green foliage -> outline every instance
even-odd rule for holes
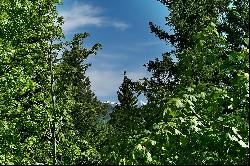
[[[132,149],[132,147],[127,144],[130,135],[136,134],[138,134],[134,132],[138,129],[143,127],[143,120],[141,116],[141,108],[138,108],[137,103],[138,100],[137,97],[138,94],[135,91],[135,86],[134,82],[126,76],[126,72],[124,72],[124,78],[122,84],[119,89],[120,90],[116,93],[118,94],[119,105],[116,106],[114,110],[110,115],[111,115],[111,119],[109,121],[107,125],[111,125],[111,130],[109,130],[109,135],[106,136],[107,141],[104,143],[106,143],[105,148],[109,151],[108,155],[103,156],[103,158],[105,158],[107,163],[112,164],[117,164],[122,156],[130,154],[129,153]]]
[[[85,73],[90,65],[85,62],[88,56],[96,53],[101,46],[97,43],[90,49],[84,48],[83,40],[90,35],[86,33],[76,34],[71,42],[62,43],[63,33],[61,29],[63,18],[58,16],[55,5],[63,2],[59,0],[12,0],[2,0],[0,6],[0,164],[119,164],[129,164],[133,165],[146,164],[168,165],[173,164],[247,164],[249,157],[249,25],[249,2],[245,0],[237,1],[221,0],[207,1],[157,0],[169,8],[170,14],[166,20],[168,25],[174,29],[174,34],[169,34],[159,27],[150,22],[150,30],[160,39],[170,42],[176,49],[163,54],[162,60],[156,59],[145,64],[148,70],[153,76],[133,83],[124,73],[124,80],[118,92],[118,98],[121,104],[112,115],[112,119],[106,124],[99,123],[98,119],[106,113],[106,106],[100,103],[90,88],[91,84]],[[136,107],[137,95],[142,93],[147,97],[148,104],[140,108]],[[63,58],[57,58],[61,50]],[[174,63],[173,58],[178,58]]]
[[[1,164],[23,164],[52,163],[48,147],[52,146],[48,135],[51,128],[49,128],[52,115],[50,100],[51,97],[49,89],[49,84],[50,80],[48,76],[50,75],[48,62],[49,58],[49,51],[53,46],[47,43],[49,40],[53,40],[62,36],[61,28],[54,26],[57,16],[54,3],[51,1],[42,2],[36,1],[6,1],[0,5],[1,24],[0,31],[1,48],[0,59],[1,64],[0,75],[0,95],[1,101],[0,105],[1,123],[5,127],[1,128],[1,137],[6,138],[1,140]]]
[[[98,118],[105,113],[106,109],[104,105],[101,104],[91,90],[89,78],[85,74],[85,73],[90,64],[86,64],[86,59],[90,54],[95,54],[100,47],[100,43],[95,45],[90,49],[87,49],[82,46],[84,39],[90,35],[86,33],[83,34],[76,34],[71,42],[67,42],[65,49],[63,52],[62,57],[55,67],[56,71],[55,76],[55,80],[56,84],[55,89],[56,106],[58,111],[58,117],[60,120],[60,129],[63,134],[63,143],[59,144],[62,148],[60,156],[61,156],[61,164],[70,164],[74,163],[83,164],[99,163],[100,159],[98,158],[99,154],[92,145],[98,140],[92,138],[98,138],[99,133],[98,126],[100,125],[98,122]],[[65,148],[70,142],[72,145],[71,149],[67,154]],[[68,158],[67,163],[63,158]]]
[[[248,150],[249,146],[248,141],[248,121],[244,120],[249,109],[240,110],[234,114],[219,114],[219,112],[223,112],[223,108],[220,104],[220,100],[225,98],[228,94],[223,89],[206,86],[208,91],[204,92],[199,92],[203,85],[195,86],[192,96],[188,90],[180,92],[179,98],[174,98],[168,102],[163,115],[162,122],[156,123],[153,126],[152,131],[143,133],[143,137],[139,139],[134,136],[133,144],[129,144],[132,146],[134,145],[135,149],[131,152],[129,157],[123,159],[122,161],[126,161],[124,164],[184,164],[232,164],[247,163],[249,155]]]
[[[91,110],[101,106],[100,104],[89,89],[89,82],[86,77],[85,81],[80,81],[84,76],[86,68],[81,66],[82,60],[87,58],[89,54],[96,53],[99,44],[95,45],[90,51],[80,47],[81,41],[87,34],[76,35],[75,39],[71,42],[73,47],[72,52],[65,50],[64,55],[66,55],[62,63],[56,63],[56,57],[63,46],[60,41],[63,36],[61,26],[63,22],[63,18],[58,16],[56,9],[56,3],[61,3],[61,1],[47,0],[38,0],[32,1],[26,0],[16,1],[18,0],[10,1],[6,0],[0,3],[0,105],[0,164],[73,164],[78,159],[83,156],[98,156],[96,150],[81,136],[80,132],[77,128],[76,122],[83,122],[80,116],[90,116],[86,115],[72,116],[72,107],[78,107],[78,112],[87,112],[79,107],[86,107],[87,111],[91,105]],[[69,67],[73,67],[68,71],[66,71],[64,76],[56,77],[66,70],[58,70],[62,66],[63,69]],[[80,89],[86,85],[88,87],[82,90],[89,90],[86,93],[83,91],[77,95],[75,91]],[[77,63],[76,65],[67,66],[67,59]],[[74,78],[69,74],[77,74]],[[86,94],[87,98],[82,97]],[[79,69],[74,73],[75,69]],[[97,117],[96,113],[93,117]],[[63,95],[65,91],[66,96]]]
[[[124,134],[132,131],[132,129],[138,128],[141,120],[139,115],[140,111],[140,110],[137,105],[137,97],[135,92],[134,91],[134,84],[131,79],[130,79],[126,76],[126,72],[124,72],[124,77],[123,82],[119,89],[121,91],[117,91],[119,103],[120,104],[115,107],[115,109],[111,114],[111,120],[108,122],[116,129],[114,130],[120,131],[115,135],[121,135],[121,137],[126,137]]]
[[[93,93],[90,88],[90,82],[89,78],[85,74],[86,70],[90,65],[85,62],[87,57],[92,54],[96,54],[97,50],[100,48],[100,44],[94,45],[91,49],[87,49],[82,46],[84,40],[89,34],[85,33],[75,35],[72,41],[66,44],[66,49],[63,53],[62,58],[60,62],[57,66],[56,80],[56,95],[58,106],[62,108],[60,109],[64,111],[64,107],[69,108],[69,113],[73,118],[74,123],[76,128],[87,138],[88,131],[92,130],[97,123],[97,118],[106,112],[105,107],[99,102]]]
[[[249,46],[248,41],[249,37],[248,20],[249,17],[247,8],[250,4],[246,1],[222,1],[218,0],[214,1],[176,1],[158,0],[162,3],[167,6],[170,11],[170,15],[167,19],[167,25],[173,26],[174,34],[170,34],[166,32],[159,27],[150,22],[151,32],[161,39],[171,43],[175,48],[175,50],[164,54],[162,60],[151,61],[145,65],[152,74],[152,78],[144,78],[143,81],[136,83],[136,91],[145,93],[149,103],[141,109],[141,119],[146,120],[141,124],[141,129],[135,127],[129,134],[127,131],[127,144],[116,143],[124,148],[130,147],[126,153],[120,152],[120,148],[117,150],[113,147],[113,160],[120,164],[129,164],[133,165],[142,164],[155,164],[159,165],[180,164],[247,164],[249,156],[249,65]],[[177,62],[173,62],[173,57],[177,57]]]
[[[137,101],[138,101],[134,93],[133,94],[134,88],[134,86],[131,79],[129,79],[126,75],[126,70],[124,73],[124,76],[122,84],[120,88],[118,89],[121,90],[117,92],[118,96],[118,99],[120,103],[119,107],[123,109],[132,109],[136,108]]]

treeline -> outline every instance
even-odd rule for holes
[[[173,46],[174,50],[162,54],[162,58],[149,61],[145,66],[152,76],[133,82],[124,72],[124,79],[117,93],[120,104],[111,115],[111,120],[104,124],[98,120],[107,113],[107,105],[100,102],[90,88],[91,84],[89,78],[84,74],[90,65],[85,62],[87,58],[101,49],[101,44],[96,44],[90,49],[85,48],[84,39],[90,35],[86,33],[75,34],[72,41],[65,41],[62,30],[63,18],[59,16],[55,6],[61,3],[57,0],[1,0],[0,6],[0,164],[54,164],[102,164],[124,164],[128,165],[151,164],[163,165],[182,164],[247,164],[249,157],[249,21],[249,2],[245,0],[206,0],[200,1],[190,0],[186,1],[178,0],[157,0],[170,11],[170,15],[166,18],[166,24],[174,29],[174,34],[170,34],[160,27],[151,22],[149,24],[151,32],[162,41]],[[136,107],[137,97],[142,94],[146,96],[148,103],[140,108]],[[177,58],[177,62],[173,61],[173,57]]]

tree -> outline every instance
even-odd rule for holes
[[[124,155],[128,155],[128,154],[131,149],[131,147],[127,146],[128,136],[134,133],[138,128],[142,127],[142,123],[140,112],[140,108],[138,108],[137,104],[138,98],[137,100],[138,95],[135,91],[135,85],[132,81],[132,80],[128,78],[125,70],[123,81],[117,92],[119,103],[111,114],[111,119],[109,120],[107,125],[110,125],[111,128],[109,136],[108,134],[105,148],[109,151],[103,158],[107,158],[107,163],[111,164],[115,164],[118,162],[116,159]]]
[[[80,45],[82,38],[87,35],[77,35],[71,43],[73,47],[72,51],[66,50],[62,65],[57,63],[57,57],[59,52],[64,46],[61,40],[63,36],[61,26],[63,22],[63,18],[58,16],[56,9],[57,1],[51,0],[37,0],[32,2],[27,0],[15,1],[10,1],[6,0],[0,3],[0,64],[0,113],[1,117],[0,122],[1,147],[0,152],[0,164],[73,164],[81,157],[88,157],[92,155],[96,156],[97,152],[86,140],[82,138],[76,122],[80,121],[82,123],[80,115],[72,115],[73,107],[79,112],[83,109],[79,106],[86,106],[89,101],[88,109],[100,107],[99,103],[89,89],[89,80],[83,75],[87,66],[81,65],[84,58],[93,53],[98,49],[99,45],[96,45],[90,50],[83,49]],[[76,71],[78,78],[70,76]],[[72,67],[68,74],[64,69],[70,69],[66,67]],[[65,74],[64,76],[58,77],[58,68],[60,74]],[[62,95],[66,92],[66,96]],[[79,90],[78,94],[75,92]]]
[[[131,79],[129,79],[126,75],[126,71],[124,71],[124,76],[123,81],[119,89],[121,91],[117,91],[118,99],[120,103],[120,105],[119,107],[124,109],[128,109],[129,110],[133,108],[136,108],[137,101],[138,101],[136,97],[135,95],[134,97],[133,89],[134,91],[133,85]]]
[[[1,51],[0,57],[1,61],[0,83],[1,113],[1,134],[5,139],[1,140],[1,163],[6,164],[25,164],[48,163],[52,163],[51,152],[51,123],[53,111],[51,103],[50,82],[50,55],[52,51],[57,49],[56,45],[50,44],[50,42],[60,38],[63,36],[60,26],[63,23],[57,15],[55,5],[56,1],[29,1],[25,0],[19,1],[11,1],[5,0],[0,5],[0,19],[1,25],[0,29]],[[53,24],[56,22],[60,25],[58,27]]]
[[[65,51],[63,52],[61,61],[58,63],[56,73],[56,95],[58,107],[62,110],[66,111],[66,107],[68,113],[73,119],[74,128],[80,133],[82,139],[87,140],[90,144],[96,143],[96,138],[99,132],[98,127],[99,124],[98,119],[101,116],[106,113],[107,108],[98,100],[90,88],[90,82],[89,78],[85,74],[85,73],[90,64],[86,64],[86,60],[89,55],[97,53],[97,50],[102,46],[99,44],[95,44],[91,49],[87,49],[82,46],[84,39],[90,35],[86,33],[81,34],[76,34],[71,42],[68,42]],[[65,114],[63,112],[62,116]]]
[[[186,66],[181,67],[181,61],[187,58],[181,56],[185,54],[179,54],[177,53],[187,49],[193,49],[197,41],[196,36],[197,33],[202,31],[212,22],[216,25],[217,31],[221,36],[226,35],[226,39],[229,47],[218,55],[217,60],[224,61],[229,58],[229,54],[233,51],[239,51],[242,45],[247,46],[242,38],[248,38],[249,34],[249,29],[247,28],[249,24],[248,20],[249,16],[247,11],[248,1],[225,1],[217,0],[210,3],[207,1],[198,2],[190,1],[185,2],[183,1],[172,1],[158,0],[170,10],[170,16],[165,20],[167,20],[166,24],[174,28],[174,34],[169,34],[151,22],[150,23],[151,31],[159,38],[171,43],[175,48],[176,51],[172,52],[180,62],[177,64],[179,71],[174,67],[166,70],[162,70],[161,74],[167,71],[177,84],[180,80],[179,75],[181,75]],[[192,76],[182,82],[192,82],[195,84],[202,81],[211,82],[217,84],[223,83],[228,84],[228,78],[221,73],[218,68],[211,69],[210,65],[211,74],[209,75],[197,68],[191,70]],[[199,66],[205,65],[211,60],[213,59],[199,60]],[[152,69],[152,66],[158,66],[157,61],[148,63],[148,69]],[[166,57],[162,62],[169,63]],[[193,59],[189,59],[189,63],[193,61]],[[168,53],[168,57],[170,58],[171,53]],[[214,49],[212,45],[210,49]]]
[[[126,75],[126,71],[124,71],[124,76],[123,81],[117,92],[119,103],[120,104],[115,107],[115,109],[111,114],[111,119],[109,122],[111,125],[117,129],[117,131],[121,132],[122,131],[126,133],[129,132],[134,129],[137,128],[139,121],[140,117],[138,113],[140,112],[138,107],[137,104],[138,100],[137,98],[138,96],[135,91],[135,84]]]
[[[242,70],[238,70],[238,75],[235,79],[234,83],[242,93],[240,95],[242,101],[240,106],[234,107],[234,97],[239,97],[238,93],[228,93],[227,86],[217,86],[207,83],[192,84],[179,90],[172,99],[169,100],[164,108],[163,115],[160,122],[156,121],[149,132],[145,132],[140,139],[132,139],[129,145],[135,144],[131,156],[123,159],[128,164],[144,163],[147,164],[151,163],[158,164],[233,164],[238,164],[247,163],[248,155],[248,134],[249,124],[248,120],[249,116],[248,111],[250,105],[246,102],[248,99],[248,85],[249,81],[248,74],[243,72]],[[196,49],[186,51],[185,54],[191,56],[210,55],[209,42],[215,44],[216,41],[221,44],[225,41],[223,37],[218,37],[215,29],[208,25],[208,28],[197,36],[202,37],[206,43],[202,44],[198,41]],[[224,112],[226,106],[222,104],[226,99],[231,101],[227,107],[233,107],[234,111],[226,114]],[[237,53],[238,58],[247,56],[247,50],[244,49]],[[227,66],[223,65],[219,67],[224,71],[231,70]],[[211,54],[218,54],[215,48]],[[189,63],[187,62],[187,68]]]
[[[249,5],[247,1],[214,1],[211,3],[206,1],[198,2],[191,1],[186,2],[182,1],[172,1],[158,0],[170,10],[170,15],[166,20],[166,24],[174,28],[174,35],[164,31],[161,27],[157,26],[151,22],[149,23],[152,34],[153,33],[160,39],[172,44],[175,48],[175,50],[163,54],[163,59],[161,60],[149,61],[149,63],[145,65],[152,73],[152,77],[148,79],[144,78],[143,87],[139,86],[139,90],[144,92],[148,99],[150,104],[152,104],[160,109],[172,97],[181,81],[181,86],[186,87],[192,83],[197,84],[201,82],[211,83],[217,85],[226,85],[232,89],[234,83],[231,78],[232,75],[236,76],[236,73],[227,73],[218,68],[222,64],[230,66],[237,66],[237,70],[244,70],[244,73],[248,71],[247,66],[243,65],[240,66],[231,61],[229,63],[230,54],[235,51],[239,52],[241,46],[247,46],[244,41],[249,35],[249,30],[247,29],[249,22],[247,21],[249,17],[246,7]],[[225,36],[228,44],[227,48],[219,50],[214,56],[191,56],[185,57],[187,54],[181,52],[194,49],[197,39],[197,33],[201,33],[212,22],[216,27],[217,31],[220,36]],[[213,50],[217,47],[215,44],[211,44],[209,49]],[[178,61],[177,63],[173,62],[172,57],[176,57]],[[243,63],[247,62],[247,58],[244,58]],[[238,43],[234,43],[236,38],[237,38]],[[190,63],[189,67],[187,67],[187,63]],[[186,74],[183,74],[184,70]]]
[[[246,164],[249,154],[248,136],[249,124],[248,101],[249,97],[249,58],[248,60],[249,44],[245,41],[249,39],[249,31],[246,27],[249,23],[247,18],[249,18],[247,8],[250,4],[246,1],[222,1],[218,0],[212,1],[178,1],[158,0],[170,10],[170,15],[167,19],[166,25],[172,26],[174,30],[174,34],[170,34],[150,22],[151,31],[161,39],[171,43],[176,49],[163,55],[163,60],[150,61],[147,65],[148,70],[152,72],[152,78],[144,78],[144,81],[137,84],[138,91],[142,91],[147,96],[149,103],[143,111],[143,116],[146,121],[146,129],[135,135],[130,135],[130,140],[126,146],[134,147],[128,155],[119,156],[117,162],[125,164]],[[171,56],[177,58],[177,63],[173,62]]]

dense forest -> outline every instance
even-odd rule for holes
[[[145,68],[152,74],[149,78],[142,78],[137,81],[133,81],[124,73],[124,79],[117,92],[117,97],[120,103],[111,114],[111,120],[104,123],[99,119],[107,114],[108,105],[99,101],[91,89],[91,83],[85,72],[90,65],[86,61],[89,56],[97,54],[102,45],[98,43],[89,48],[85,48],[84,41],[90,35],[86,33],[75,34],[71,41],[66,41],[62,29],[64,18],[58,15],[57,6],[61,4],[61,0],[0,0],[0,165],[7,165],[17,164],[26,165],[32,164],[39,165],[49,164],[53,165],[100,164],[142,165],[217,164],[229,165],[234,164],[248,164],[249,154],[249,6],[248,0],[157,0],[170,11],[170,15],[166,18],[166,26],[172,27],[174,33],[164,32],[164,27],[160,27],[152,22],[149,23],[149,32],[167,44],[175,48],[169,52],[164,52],[161,59],[154,59],[145,64]],[[138,108],[137,101],[140,94],[145,95],[148,103]]]

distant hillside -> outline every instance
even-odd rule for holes
[[[119,105],[120,103],[110,101],[106,101],[102,103],[107,104],[108,107],[106,115],[100,118],[100,122],[107,123],[111,118],[110,114],[115,110],[115,106]],[[137,104],[138,108],[139,108],[144,105],[146,105],[146,102],[143,101],[139,101]]]

